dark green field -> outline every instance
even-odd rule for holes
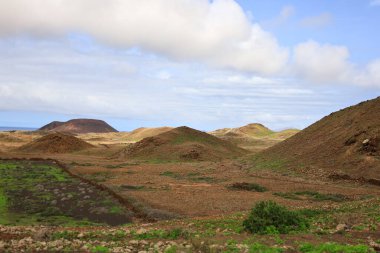
[[[52,163],[46,163],[27,161],[0,161],[0,224],[9,225],[34,225],[38,224],[57,225],[94,225],[98,224],[119,225],[130,222],[130,214],[115,200],[105,192],[101,191],[90,185],[70,176],[60,168]]]

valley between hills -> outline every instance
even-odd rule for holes
[[[301,131],[292,128],[277,133],[258,123],[235,128],[219,129],[208,133],[187,127],[140,128],[130,132],[119,132],[102,120],[77,119],[66,122],[52,122],[36,131],[0,131],[0,252],[267,252],[377,252],[380,248],[380,97],[333,113]],[[268,205],[262,211],[268,220],[262,219],[258,225],[249,225],[254,205],[259,211],[260,205]],[[297,223],[281,226],[284,217],[296,217]],[[266,216],[271,208],[280,212],[281,219]]]

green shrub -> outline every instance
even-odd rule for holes
[[[288,233],[292,231],[300,231],[304,230],[309,227],[309,223],[307,219],[302,215],[298,212],[289,210],[287,208],[280,205],[272,201],[263,201],[256,204],[251,211],[250,216],[242,223],[246,230],[252,233],[269,234],[267,233],[274,234],[279,233],[283,234]]]
[[[106,247],[102,246],[96,246],[91,249],[91,253],[106,253],[110,252],[110,249]]]
[[[251,245],[250,244],[248,253],[281,253],[285,250],[278,248],[274,248],[264,245],[263,245],[259,243],[255,243]]]
[[[245,182],[241,183],[235,183],[227,187],[232,190],[243,190],[247,191],[264,192],[268,189],[258,184],[254,183],[248,183]]]
[[[369,253],[374,252],[372,249],[365,245],[347,245],[345,244],[343,245],[335,243],[326,243],[318,245],[313,245],[309,243],[304,243],[306,244],[302,244],[299,248],[300,252],[305,253]]]

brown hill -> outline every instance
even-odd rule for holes
[[[52,122],[44,126],[37,130],[42,131],[48,131],[53,130],[53,129],[58,127],[64,124],[65,124],[65,122],[55,121]]]
[[[86,149],[90,148],[94,146],[82,140],[70,135],[62,133],[53,133],[48,135],[47,135],[37,139],[29,143],[24,145],[17,149],[18,151],[36,153],[69,153]]]
[[[257,152],[270,147],[291,136],[298,132],[300,130],[292,129],[286,130],[279,132],[273,131],[261,124],[253,123],[242,127],[234,128],[226,128],[213,131],[209,133],[217,137],[227,141],[231,142],[240,147],[254,152]]]
[[[335,174],[346,174],[352,177],[379,178],[380,172],[380,96],[378,98],[364,102],[354,106],[336,112],[329,115],[290,138],[282,142],[263,152],[264,157],[271,157],[288,164],[292,164],[295,169],[305,173],[309,172],[314,173],[318,171],[324,175]]]
[[[171,130],[174,128],[170,127],[166,127],[150,128],[145,128],[144,127],[136,129],[129,133],[127,139],[130,141],[139,141],[145,138],[154,136]]]
[[[230,143],[208,134],[188,127],[178,127],[155,136],[146,138],[124,149],[116,154],[117,157],[122,158],[140,159],[156,161],[187,160],[217,160],[225,158],[229,158],[239,156],[246,153],[246,151],[237,147]]]
[[[211,134],[218,137],[231,136],[241,136],[258,137],[270,135],[274,132],[263,125],[258,123],[253,123],[242,127],[236,128],[228,128],[220,129],[210,132],[210,134]]]
[[[78,134],[91,133],[103,133],[116,132],[118,131],[105,122],[101,120],[89,119],[74,119],[66,122],[61,122],[55,121],[48,124],[39,129],[40,130],[59,132],[65,132]]]

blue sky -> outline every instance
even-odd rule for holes
[[[380,20],[380,1],[354,0],[267,1],[199,0],[154,1],[82,0],[71,1],[17,0],[10,1],[0,0],[0,126],[38,127],[54,120],[67,120],[73,118],[97,118],[105,120],[120,130],[131,130],[138,127],[171,126],[187,125],[202,130],[210,130],[226,127],[235,127],[255,122],[262,123],[275,130],[287,128],[303,128],[334,111],[380,95],[380,37],[377,31]]]

